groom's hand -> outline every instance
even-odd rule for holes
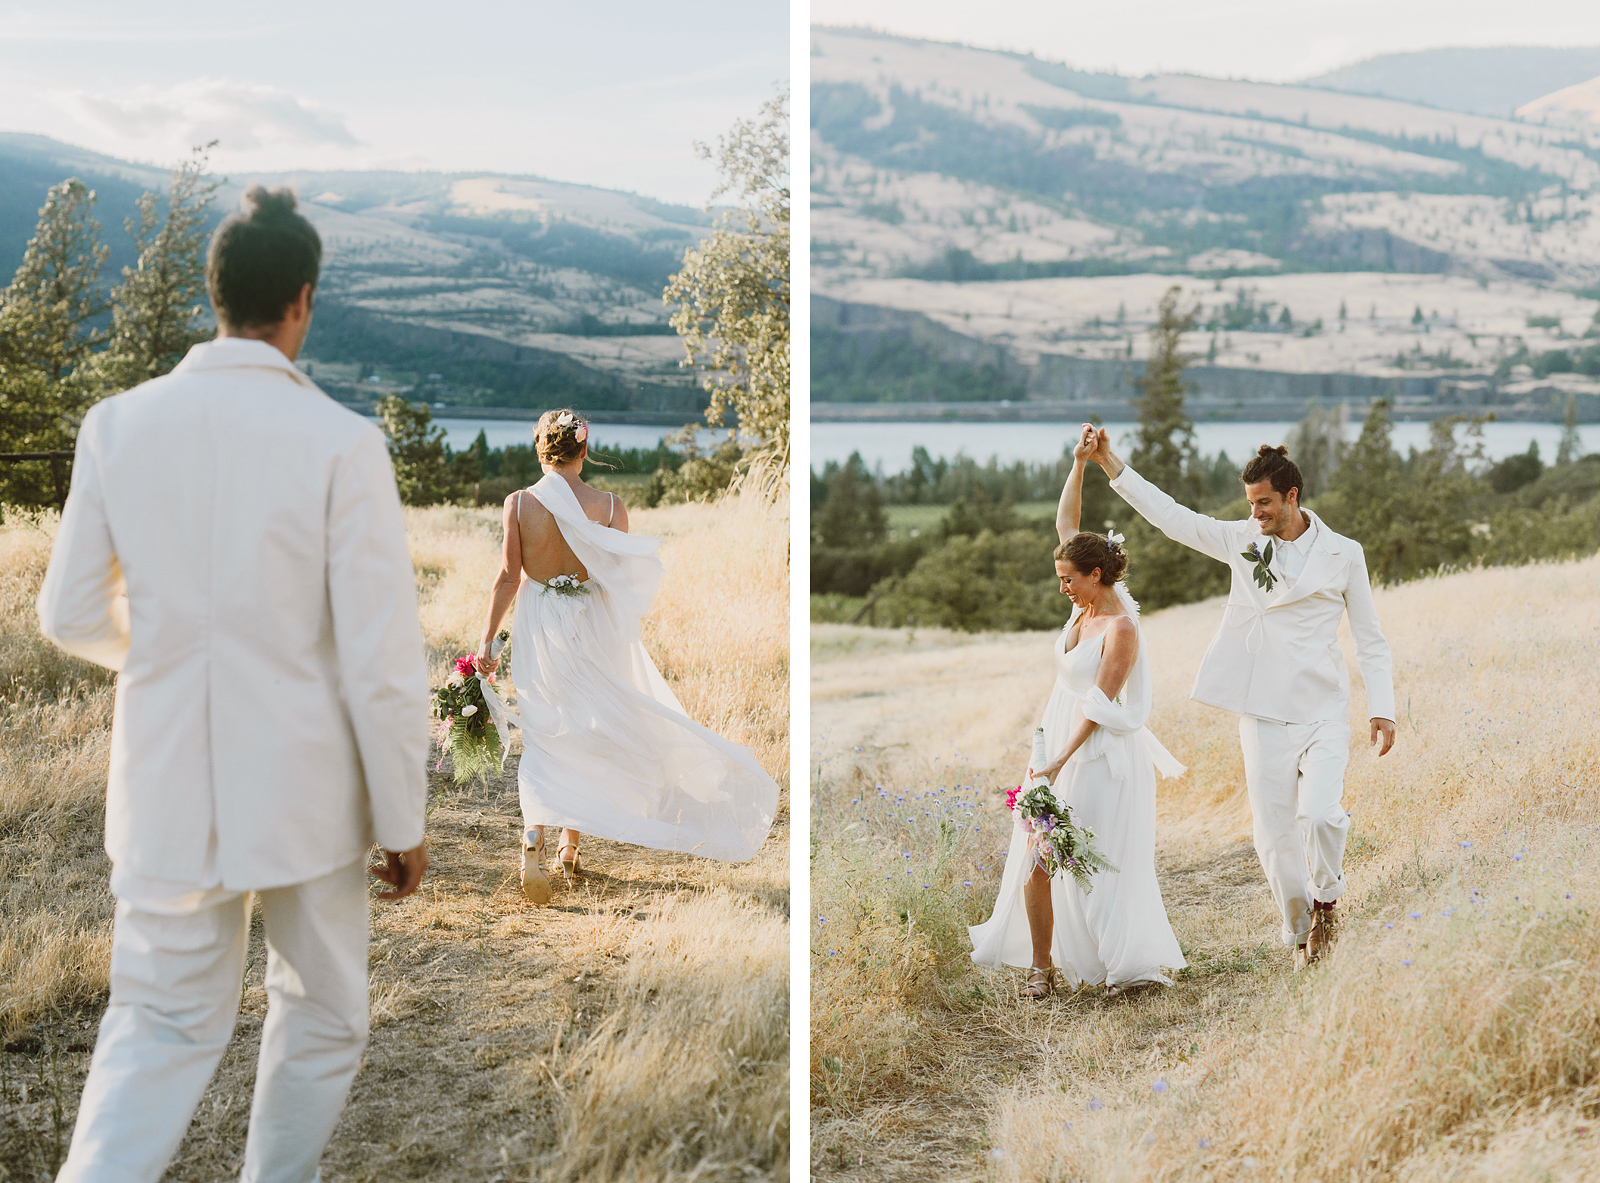
[[[1379,757],[1383,756],[1393,747],[1395,740],[1395,724],[1392,720],[1373,718],[1370,721],[1370,742],[1372,747],[1377,745],[1381,735],[1382,745],[1378,753]]]
[[[379,892],[377,899],[388,901],[395,901],[413,893],[420,884],[428,863],[426,846],[425,842],[407,851],[399,852],[385,850],[386,862],[381,865],[369,866],[369,873],[382,882],[391,885],[392,890]]]

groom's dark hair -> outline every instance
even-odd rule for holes
[[[1249,485],[1268,480],[1275,491],[1285,498],[1291,489],[1304,490],[1303,477],[1297,465],[1289,459],[1286,445],[1273,446],[1263,445],[1258,449],[1258,454],[1247,463],[1241,475],[1242,483]]]
[[[320,268],[321,242],[317,230],[296,209],[296,196],[288,188],[270,191],[257,184],[244,194],[242,209],[223,220],[210,242],[206,265],[207,288],[219,323],[234,329],[263,328],[279,323],[307,283],[315,290]]]

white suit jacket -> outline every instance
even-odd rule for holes
[[[1264,542],[1254,520],[1223,521],[1189,510],[1126,466],[1111,486],[1148,521],[1173,540],[1228,564],[1233,573],[1224,620],[1201,664],[1191,695],[1195,700],[1241,714],[1288,723],[1306,723],[1349,718],[1349,678],[1337,637],[1341,617],[1348,612],[1371,718],[1395,719],[1391,652],[1377,618],[1362,546],[1336,533],[1319,517],[1317,534],[1300,577],[1291,584],[1279,581],[1269,593],[1256,586],[1253,562],[1242,555],[1251,544]]]
[[[232,338],[196,345],[173,372],[93,406],[78,435],[71,487],[37,605],[42,633],[67,651],[118,671],[106,815],[106,849],[121,876],[241,891],[303,883],[361,859],[372,842],[403,851],[423,840],[429,693],[413,573],[394,476],[383,437],[374,425],[330,400],[277,349],[263,342]]]

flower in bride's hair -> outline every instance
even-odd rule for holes
[[[574,417],[571,412],[564,411],[555,418],[555,425],[559,427],[564,427],[570,425],[573,421]]]
[[[577,442],[585,442],[588,437],[588,429],[587,425],[580,425],[574,433],[574,437]]]
[[[1125,541],[1124,536],[1112,529],[1108,529],[1107,538],[1108,543],[1115,547],[1119,547]]]

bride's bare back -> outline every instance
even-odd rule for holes
[[[507,569],[515,570],[517,564],[529,578],[544,582],[558,575],[571,574],[587,580],[588,573],[567,542],[556,519],[537,497],[524,489],[507,497]],[[593,489],[580,481],[568,481],[580,506],[591,521],[627,532],[628,522],[625,506],[615,495]],[[511,551],[514,536],[517,550],[514,556]]]

